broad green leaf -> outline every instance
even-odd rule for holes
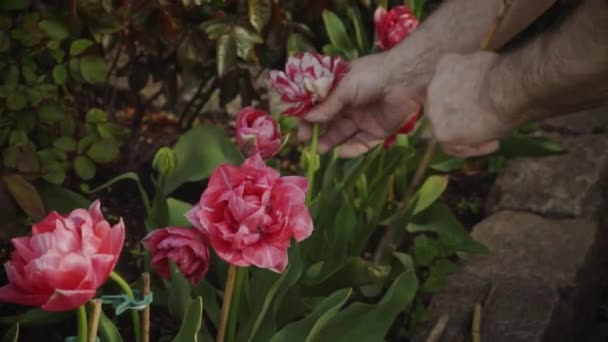
[[[70,46],[70,55],[75,56],[82,54],[85,51],[91,46],[95,43],[94,42],[90,40],[86,39],[78,39],[74,41],[73,41]]]
[[[332,12],[328,10],[324,10],[322,15],[326,30],[330,40],[333,46],[348,59],[354,58],[357,54],[356,49],[348,34],[344,25],[340,18]]]
[[[187,182],[199,181],[209,177],[213,171],[219,164],[226,163],[235,165],[239,165],[243,161],[242,156],[234,144],[229,139],[224,129],[220,127],[209,125],[195,127],[180,137],[173,150],[179,163],[173,172],[166,178],[163,193],[168,194]]]
[[[48,123],[54,123],[60,121],[64,118],[65,114],[59,107],[58,105],[52,104],[42,105],[38,110],[38,114],[41,121]]]
[[[202,321],[203,307],[203,302],[201,297],[196,297],[189,306],[185,314],[181,325],[178,333],[172,341],[173,342],[198,342],[198,333],[201,328]]]
[[[104,59],[98,56],[85,56],[80,59],[80,72],[85,81],[89,82],[88,83],[96,85],[101,84],[105,81],[108,71],[108,67]]]
[[[271,338],[270,342],[282,342],[305,341],[309,334],[313,334],[315,325],[319,323],[322,323],[332,318],[346,302],[352,293],[352,289],[347,288],[339,290],[333,293],[316,306],[315,310],[304,318],[300,320],[287,325]]]
[[[336,267],[323,271],[323,265],[328,261],[322,261],[312,265],[307,269],[303,281],[306,286],[311,287],[306,292],[314,294],[325,294],[329,291],[334,291],[341,288],[350,287],[356,287],[381,282],[387,278],[389,274],[390,268],[382,265],[377,265],[360,257],[349,257]]]
[[[217,72],[220,77],[224,76],[230,68],[231,69],[235,65],[237,58],[237,45],[235,40],[232,34],[226,33],[219,38],[217,42]]]
[[[213,324],[217,326],[219,321],[220,315],[220,307],[218,303],[218,290],[213,287],[209,282],[203,279],[193,290],[193,294],[196,296],[201,296],[205,304],[204,307],[204,311]]]
[[[66,214],[77,208],[87,208],[90,204],[89,200],[81,195],[66,188],[42,182],[42,183],[38,185],[38,190],[46,207],[49,211],[54,210],[61,214]]]
[[[314,333],[308,337],[307,342],[350,342],[354,341],[361,342],[373,342],[384,341],[385,336],[390,328],[397,315],[405,309],[412,301],[416,293],[418,286],[418,281],[414,271],[409,271],[398,276],[392,285],[381,300],[376,304],[355,303],[343,310],[339,312],[332,318],[326,322],[322,326],[316,327]]]
[[[420,213],[434,203],[441,195],[445,190],[448,184],[448,178],[445,176],[431,176],[427,178],[427,179],[416,193],[414,202],[415,206],[413,210],[413,215]]]
[[[301,276],[303,267],[298,244],[293,240],[289,252],[289,265],[287,269],[281,276],[272,286],[268,292],[264,300],[247,341],[256,341],[265,342],[269,340],[276,330],[276,314],[281,303],[288,290],[294,285]]]
[[[33,221],[40,221],[47,215],[41,198],[37,190],[33,185],[20,175],[16,174],[9,174],[2,177],[7,186],[9,191],[17,203],[29,217],[31,217]]]
[[[77,156],[74,161],[74,169],[77,175],[83,180],[90,180],[95,176],[96,172],[96,166],[91,159],[85,156]]]
[[[100,317],[99,326],[99,331],[98,335],[100,342],[124,342],[121,335],[116,325],[102,312]]]
[[[448,276],[458,270],[458,266],[450,260],[446,259],[439,259],[434,262],[429,268],[429,273],[426,278],[421,287],[421,291],[428,292],[435,292],[444,288],[447,284],[448,280]]]
[[[19,322],[17,322],[5,333],[2,339],[2,342],[18,342],[19,336]]]
[[[252,25],[258,32],[262,32],[265,26],[268,22],[271,16],[272,10],[272,5],[271,0],[248,0],[248,8],[249,20]]]
[[[120,150],[118,143],[114,140],[110,139],[105,139],[94,143],[87,152],[87,156],[97,163],[108,163],[114,161],[118,157]]]
[[[53,73],[52,71],[54,81],[58,84],[64,84],[67,78],[67,68],[63,65],[59,64],[61,65],[56,65],[53,69]]]
[[[42,20],[39,24],[39,26],[42,30],[44,32],[51,38],[55,40],[60,41],[66,38],[69,34],[67,27],[61,22],[53,20]]]
[[[85,119],[87,123],[104,123],[108,121],[107,115],[102,109],[98,108],[92,108],[87,111]]]
[[[191,204],[184,202],[178,200],[173,198],[168,198],[167,203],[169,210],[169,215],[168,224],[169,226],[186,227],[193,225],[186,219],[185,214],[192,208]],[[208,307],[207,303],[205,306]]]
[[[73,318],[73,312],[68,311],[62,312],[48,312],[36,307],[35,309],[31,309],[22,314],[9,316],[0,316],[0,325],[12,325],[18,322],[21,327],[47,327],[53,324],[64,321],[69,318]]]
[[[496,153],[508,158],[523,157],[536,157],[552,155],[564,153],[565,149],[559,144],[544,138],[539,138],[531,137],[519,134],[514,134],[501,140],[499,149]]]
[[[414,240],[414,244],[413,253],[414,259],[417,265],[426,266],[430,265],[440,253],[440,247],[438,243],[434,240],[429,239],[426,235],[418,235]]]
[[[362,19],[361,14],[358,8],[353,6],[354,7],[349,7],[347,11],[355,29],[356,39],[357,46],[361,54],[367,54],[369,51],[369,41],[366,35],[366,29]]]
[[[173,263],[170,263],[171,275],[169,294],[169,311],[173,317],[183,322],[185,320],[185,316],[193,300],[191,296],[191,288],[188,281]]]
[[[67,136],[63,136],[53,141],[53,146],[62,150],[66,152],[72,152],[76,151],[76,142],[74,138]]]
[[[32,1],[30,0],[4,0],[0,1],[0,10],[4,11],[15,10],[22,10],[27,8],[31,5]]]

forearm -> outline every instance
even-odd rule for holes
[[[423,88],[429,83],[439,59],[446,53],[468,53],[478,50],[481,42],[493,23],[498,14],[503,0],[448,0],[416,30],[410,37],[387,53],[387,68],[391,69],[393,77],[396,82],[407,82]],[[537,18],[556,1],[554,0],[511,0],[511,5],[493,38],[491,47],[496,48],[503,45]]]
[[[570,16],[559,26],[542,34],[521,48],[503,56],[489,74],[487,82],[489,94],[499,111],[512,116],[509,120],[517,123],[570,113],[575,111],[593,107],[608,101],[608,0],[583,0]]]

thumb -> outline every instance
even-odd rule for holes
[[[321,123],[330,121],[348,104],[345,100],[344,92],[345,87],[338,85],[329,95],[324,101],[317,104],[302,118],[308,122],[317,123]]]

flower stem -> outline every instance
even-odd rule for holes
[[[318,159],[318,148],[319,128],[319,124],[314,124],[313,127],[312,137],[309,154],[310,158],[308,165],[307,175],[309,186],[306,197],[306,204],[309,205],[312,200],[314,181],[315,174],[319,166],[317,161]]]
[[[227,337],[228,342],[236,342],[236,328],[238,320],[239,309],[240,305],[240,298],[242,285],[244,281],[247,276],[247,268],[243,267],[238,267],[236,273],[236,277],[235,284],[229,318],[228,324]]]
[[[237,268],[234,264],[229,266],[228,273],[224,293],[223,302],[221,311],[220,320],[216,342],[225,342],[226,333],[230,311],[236,280]]]
[[[79,306],[77,310],[77,341],[80,342],[88,342],[87,339],[88,327],[87,318],[86,307],[83,303],[83,305]]]
[[[135,299],[134,294],[130,286],[123,277],[114,271],[110,273],[110,277],[122,290],[130,299]],[[138,312],[134,310],[131,310],[131,313],[134,333],[136,342],[141,342],[141,338],[140,321]]]

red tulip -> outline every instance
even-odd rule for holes
[[[335,86],[346,73],[348,66],[346,62],[340,57],[334,57],[312,53],[305,53],[298,56],[290,57],[287,62],[285,71],[270,71],[270,82],[273,87],[281,97],[281,101],[285,107],[283,114],[290,116],[302,116],[306,114],[312,106],[324,100]]]
[[[421,108],[418,108],[418,109],[408,120],[400,130],[396,133],[386,138],[384,142],[384,146],[386,149],[390,149],[393,145],[395,142],[397,134],[408,134],[412,132],[415,128],[418,119],[420,114]]]
[[[378,38],[378,45],[382,50],[386,50],[390,49],[401,42],[404,39],[418,26],[418,21],[412,12],[408,7],[401,5],[403,6],[397,6],[388,11],[382,7],[378,7],[374,15],[374,22],[376,31]]]
[[[208,270],[210,261],[209,252],[202,234],[198,231],[194,229],[173,227],[169,227],[161,229],[156,229],[146,236],[142,241],[145,248],[151,251],[152,256],[151,265],[162,278],[170,279],[169,260],[173,261],[184,276],[194,285],[198,284],[205,275]]]
[[[115,266],[123,246],[125,230],[122,220],[113,227],[104,219],[100,207],[100,202],[96,201],[87,209],[76,209],[64,218],[54,211],[41,222],[33,225],[32,236],[16,238],[11,241],[15,249],[11,256],[11,260],[4,264],[10,284],[0,288],[0,301],[40,307],[47,311],[67,311],[86,303],[95,296],[97,289],[102,286]]]
[[[287,251],[290,245],[290,239],[294,238],[299,242],[309,237],[313,229],[313,223],[305,203],[305,199],[308,183],[305,177],[281,177],[277,171],[266,166],[258,154],[247,159],[243,165],[239,167],[224,164],[219,166],[212,174],[207,187],[199,202],[187,215],[191,223],[207,236],[211,245],[219,256],[226,261],[237,266],[247,266],[252,265],[278,272],[284,271],[288,262]]]
[[[236,139],[239,146],[244,153],[249,156],[259,153],[265,159],[273,156],[278,153],[281,145],[281,133],[278,124],[269,114],[264,111],[256,109],[252,107],[246,107],[239,112],[236,122]]]

